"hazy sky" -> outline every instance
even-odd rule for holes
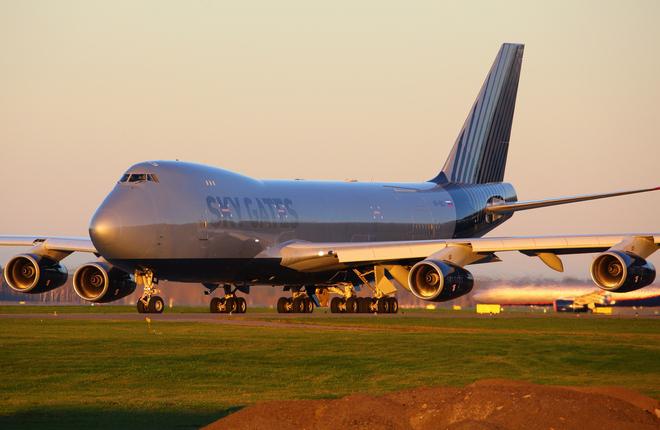
[[[123,171],[134,162],[150,159],[179,159],[216,165],[258,177],[417,181],[432,178],[440,169],[502,41],[526,43],[506,176],[522,200],[659,185],[660,127],[660,1],[541,2],[523,1],[304,1],[54,1],[0,0],[0,234],[86,235],[89,218]],[[519,213],[491,235],[595,233],[659,230],[660,192]],[[513,254],[503,263],[475,268],[475,274],[554,275],[537,261]],[[590,256],[565,258],[569,274],[585,277]]]

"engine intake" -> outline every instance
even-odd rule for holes
[[[131,278],[129,274],[107,263],[101,262],[89,263],[79,267],[74,274],[73,279],[74,290],[78,296],[87,301],[99,303],[105,303],[115,301],[132,294],[136,288],[136,284]]]
[[[427,259],[417,263],[411,268],[408,281],[411,292],[417,297],[424,300],[439,302],[452,300],[469,293],[473,289],[474,282],[472,274],[463,268],[454,264],[444,261],[427,260]]]
[[[643,258],[630,252],[614,251],[608,251],[596,257],[591,266],[590,272],[593,280],[597,286],[604,290],[614,292],[630,292],[644,287],[652,283],[655,279],[656,272],[654,266]]]
[[[56,261],[45,257],[33,254],[22,254],[14,257],[7,263],[3,271],[5,279],[10,288],[18,292],[35,294],[47,292],[62,286],[66,283],[68,277],[68,273],[67,269]]]

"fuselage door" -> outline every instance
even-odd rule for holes
[[[207,241],[209,238],[209,233],[208,231],[209,227],[208,222],[209,224],[209,211],[206,202],[204,202],[201,212],[200,218],[197,224],[197,233],[199,241]]]

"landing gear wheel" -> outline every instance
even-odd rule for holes
[[[399,305],[398,304],[398,300],[394,297],[390,297],[387,299],[389,303],[389,312],[395,314],[398,312]]]
[[[369,309],[369,298],[360,297],[358,299],[357,297],[358,308],[358,312],[361,313],[367,313]]]
[[[137,309],[139,313],[146,313],[148,312],[147,308],[141,299],[138,299],[137,304]]]
[[[357,313],[358,311],[358,305],[357,301],[355,297],[350,297],[346,299],[346,313]]]
[[[298,297],[294,299],[293,300],[293,305],[292,312],[297,313],[304,313],[306,309],[305,300],[306,299],[302,297]]]
[[[230,298],[226,298],[224,302],[225,306],[225,313],[232,313],[236,312],[237,306],[236,299],[229,297]]]
[[[286,313],[288,312],[287,307],[288,299],[285,297],[280,297],[277,302],[277,312],[280,313]]]
[[[241,297],[238,297],[234,300],[236,300],[236,312],[239,313],[246,313],[247,308],[247,304],[245,299]]]
[[[331,299],[330,306],[331,313],[340,313],[339,304],[340,306],[341,300],[339,297],[334,297]]]
[[[314,309],[314,304],[310,298],[306,298],[305,301],[305,308],[306,306],[305,312],[308,313],[313,313]]]
[[[165,307],[164,302],[162,298],[158,296],[152,296],[149,301],[148,306],[148,312],[151,313],[158,313],[158,314],[162,313]]]
[[[220,299],[216,297],[215,297],[211,299],[210,306],[210,312],[213,313],[217,313],[221,312],[220,307]]]
[[[377,300],[377,308],[379,313],[389,313],[390,305],[388,298],[384,297]]]

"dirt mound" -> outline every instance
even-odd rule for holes
[[[204,429],[325,429],[330,430],[343,428],[360,429],[448,429],[452,430],[557,429],[598,430],[610,428],[635,430],[660,429],[660,405],[658,401],[627,389],[615,387],[556,387],[504,380],[482,380],[463,388],[445,387],[427,387],[408,390],[376,397],[358,394],[334,400],[272,401],[255,404],[209,425]]]

